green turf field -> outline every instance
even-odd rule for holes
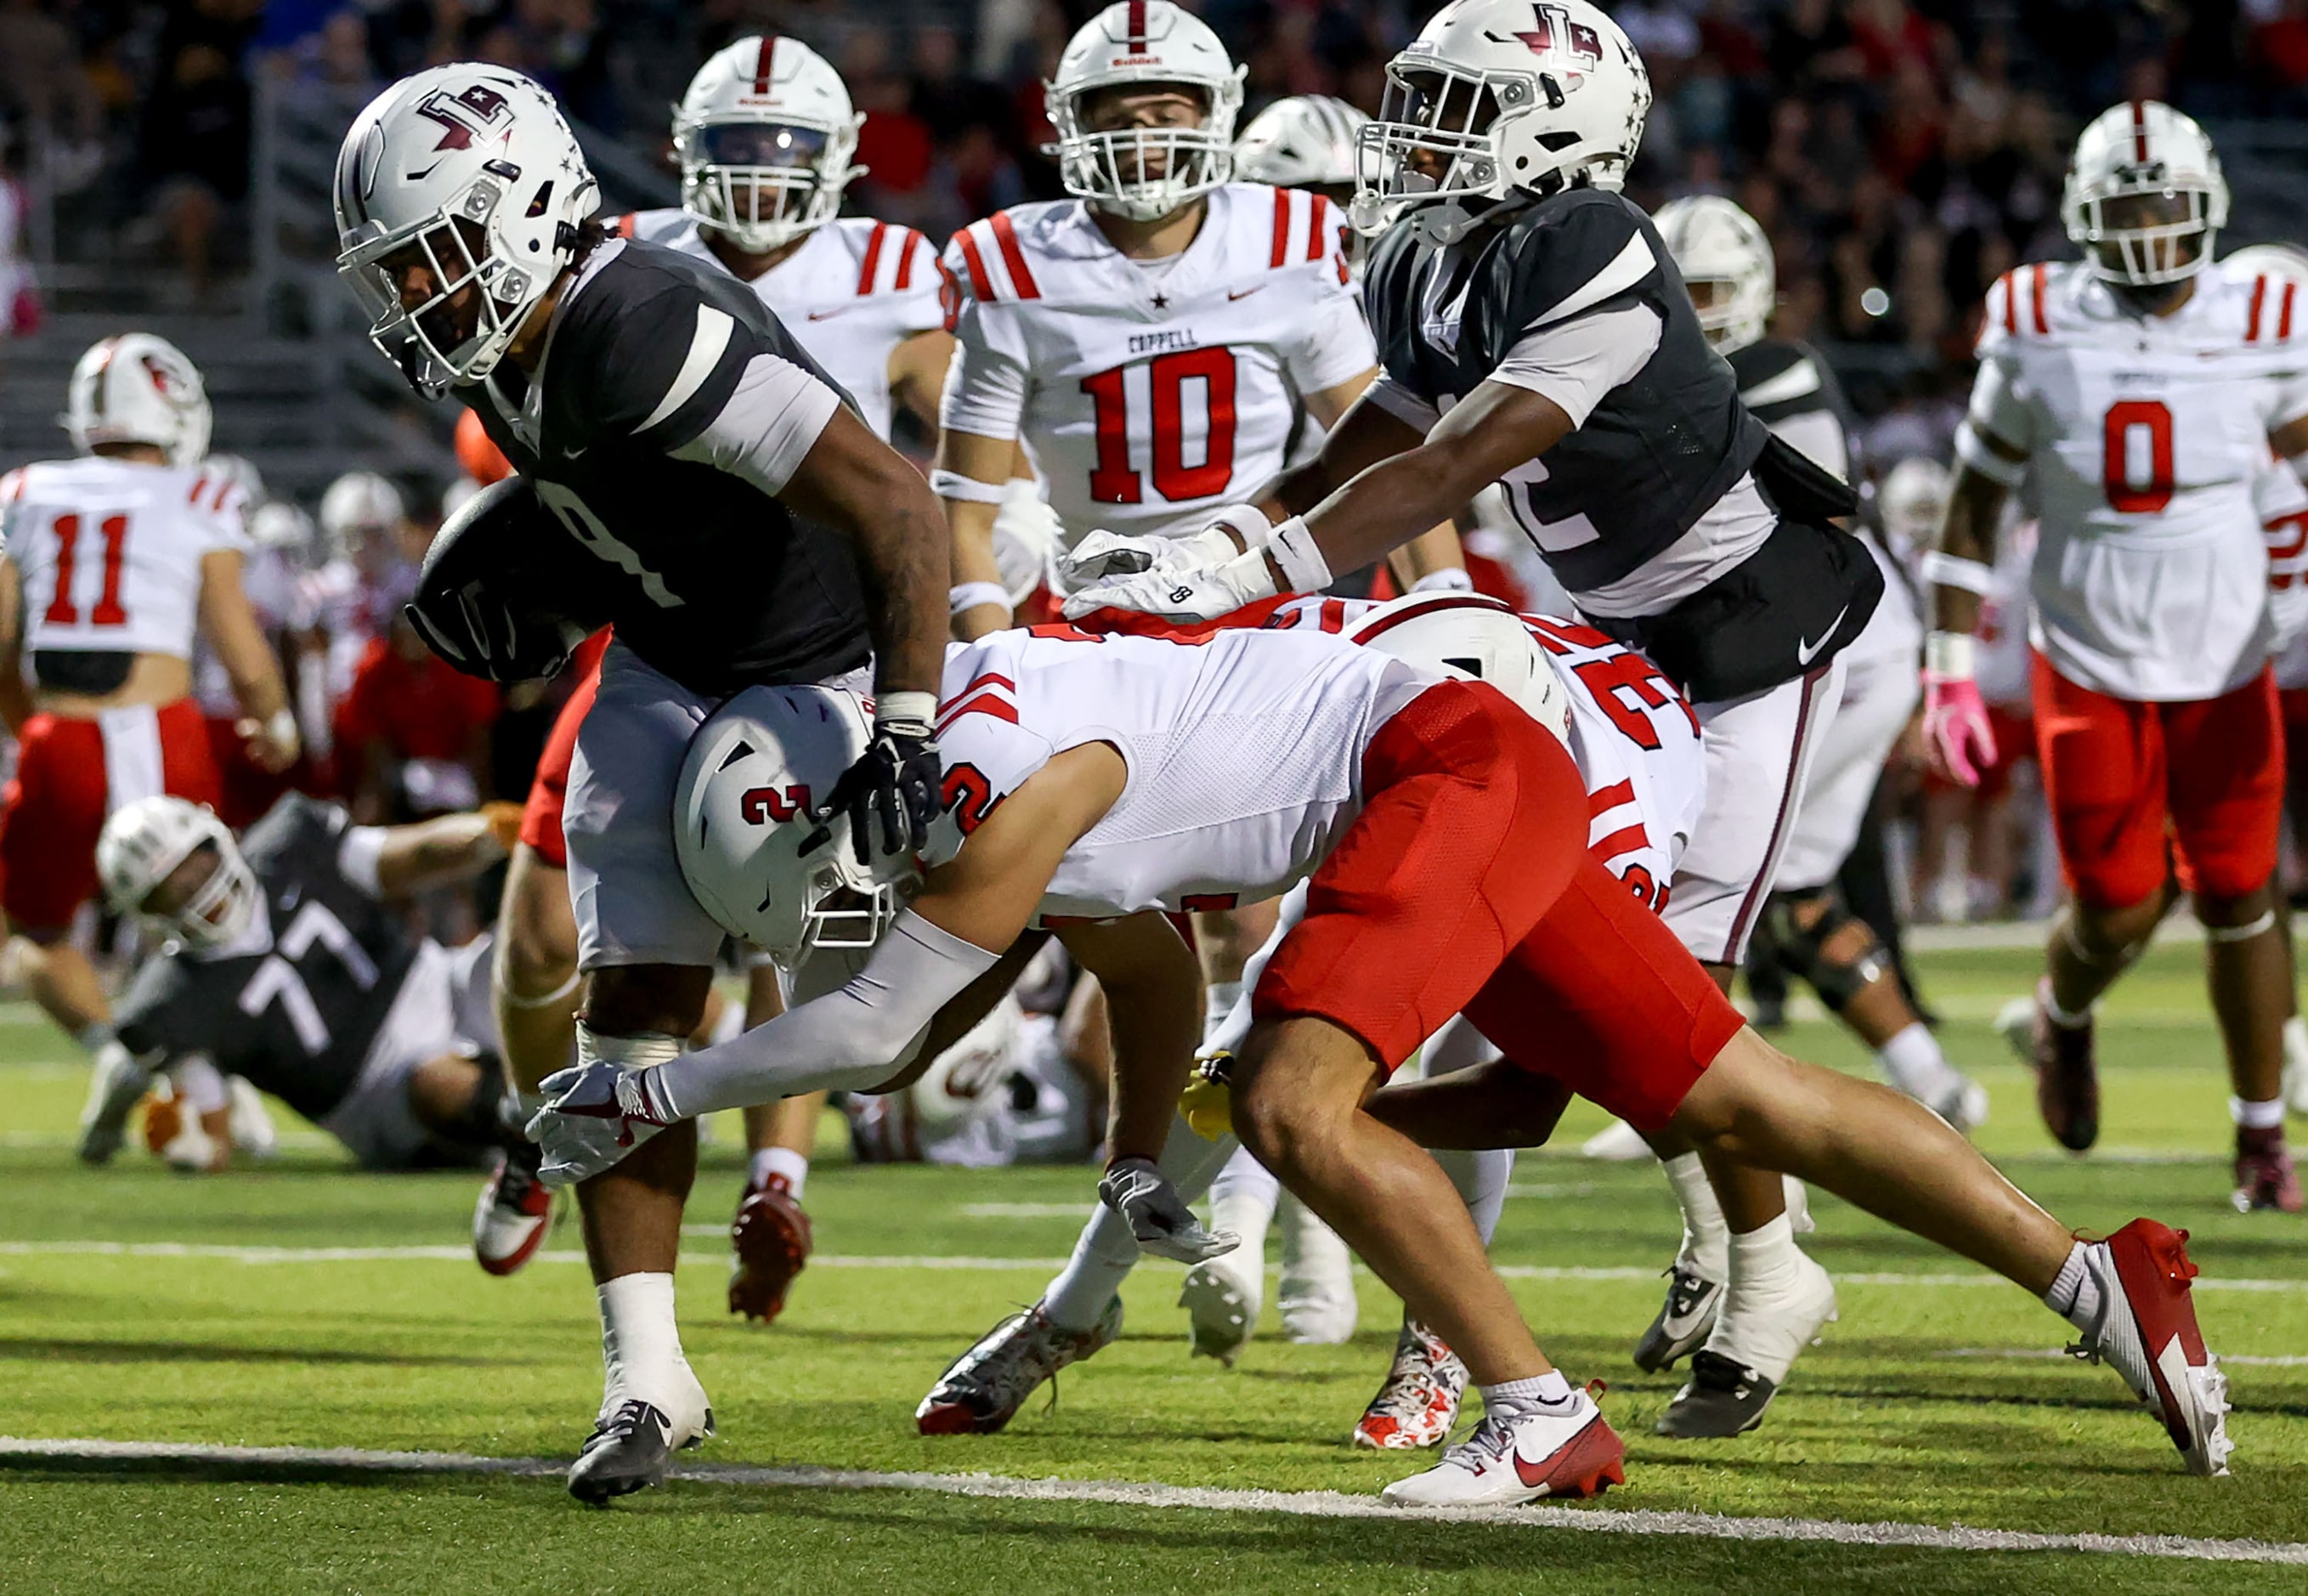
[[[2102,1031],[2107,1097],[2103,1155],[2083,1162],[2053,1152],[1986,1019],[2031,969],[2027,953],[1940,953],[1925,962],[1953,1054],[1990,1084],[1997,1117],[1981,1139],[2024,1186],[2076,1226],[2109,1229],[2142,1212],[2191,1229],[2207,1281],[2200,1313],[2232,1375],[2234,1478],[2195,1480],[2109,1372],[2054,1357],[2067,1328],[2027,1297],[1821,1195],[1812,1250],[1842,1278],[1842,1320],[1800,1366],[1762,1430],[1737,1443],[1670,1444],[1649,1434],[1676,1381],[1636,1372],[1626,1350],[1654,1309],[1675,1227],[1656,1171],[1545,1152],[1524,1160],[1495,1249],[1542,1340],[1574,1378],[1608,1381],[1604,1408],[1629,1442],[1629,1484],[1581,1514],[1667,1508],[1761,1518],[2308,1543],[2308,1224],[2228,1208],[2223,1080],[2192,948],[2160,948],[2113,1001]],[[686,1480],[598,1514],[572,1505],[552,1476],[403,1475],[282,1462],[45,1460],[0,1457],[0,1591],[2308,1591],[2308,1568],[2071,1553],[1767,1542],[1479,1524]],[[62,1040],[16,1005],[0,1011],[0,1079],[12,1109],[0,1146],[0,1434],[214,1445],[432,1450],[513,1459],[567,1457],[581,1439],[599,1396],[598,1331],[570,1227],[522,1277],[488,1281],[462,1255],[472,1178],[357,1176],[306,1132],[271,1167],[199,1180],[172,1177],[137,1151],[108,1172],[82,1170],[68,1152],[82,1071]],[[1367,1494],[1418,1462],[1348,1451],[1344,1437],[1387,1361],[1397,1306],[1365,1277],[1361,1334],[1340,1349],[1255,1342],[1233,1372],[1186,1359],[1175,1266],[1148,1266],[1131,1282],[1124,1338],[995,1437],[921,1439],[910,1412],[938,1370],[1001,1314],[1035,1296],[1092,1194],[1086,1169],[970,1172],[821,1164],[808,1194],[821,1253],[774,1330],[745,1329],[721,1312],[722,1241],[740,1162],[725,1137],[700,1182],[683,1306],[687,1350],[714,1398],[722,1433],[698,1462]],[[1787,1040],[1799,1054],[1857,1066],[1858,1051],[1822,1025],[1797,1025]],[[1599,1120],[1581,1109],[1561,1138],[1572,1149]]]

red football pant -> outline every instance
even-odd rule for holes
[[[1461,1012],[1517,1065],[1549,1075],[1647,1130],[1664,1125],[1714,1056],[1743,1023],[1700,966],[1632,892],[1586,853],[1589,799],[1578,769],[1561,745],[1486,684],[1451,682],[1428,689],[1379,730],[1364,755],[1365,806],[1312,879],[1307,915],[1278,948],[1253,996],[1258,1017],[1319,1016],[1353,1033],[1389,1070],[1398,1065],[1445,1021]]]
[[[2241,687],[2215,699],[2186,703],[2142,703],[2103,694],[2063,677],[2040,653],[2033,659],[2032,687],[2037,748],[2063,867],[2079,900],[2091,909],[2113,910],[2142,902],[2159,890],[2175,869],[2183,890],[2226,900],[2243,896],[2266,884],[2276,867],[2285,775],[2282,721],[2272,672],[2265,669]]]
[[[214,807],[221,797],[206,722],[196,702],[187,697],[155,709],[140,707],[108,712],[104,721],[36,713],[22,728],[18,769],[0,803],[0,906],[15,929],[50,933],[68,927],[78,907],[99,891],[95,853],[101,829],[111,810],[160,791]]]

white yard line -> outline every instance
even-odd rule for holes
[[[1537,1505],[1511,1509],[1407,1510],[1386,1507],[1375,1496],[1321,1491],[1279,1492],[1127,1482],[1012,1478],[995,1475],[854,1471],[811,1467],[692,1464],[671,1471],[676,1480],[742,1486],[836,1490],[906,1490],[986,1499],[1086,1503],[1141,1508],[1272,1514],[1330,1519],[1414,1519],[1533,1530],[1568,1530],[1633,1536],[1893,1547],[1958,1552],[2053,1552],[2308,1566],[2308,1544],[2147,1535],[2054,1534],[1919,1524]],[[112,1442],[83,1439],[30,1440],[0,1436],[0,1457],[392,1473],[550,1477],[566,1465],[543,1458],[490,1458],[460,1454]]]

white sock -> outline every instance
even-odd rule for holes
[[[1239,999],[1244,984],[1238,980],[1211,982],[1207,986],[1203,1034],[1206,1039],[1214,1033],[1226,1021]]]
[[[1244,1149],[1237,1149],[1219,1171],[1209,1190],[1212,1205],[1249,1206],[1262,1210],[1262,1229],[1270,1221],[1280,1201],[1279,1180]]]
[[[1729,1233],[1718,1200],[1696,1152],[1660,1161],[1680,1206],[1685,1226],[1681,1252],[1702,1275],[1719,1283],[1727,1280],[1729,1272]]]
[[[1552,1369],[1541,1376],[1477,1386],[1484,1399],[1486,1414],[1510,1417],[1514,1411],[1560,1406],[1573,1401],[1575,1393],[1559,1369]]]
[[[2279,1128],[2285,1124],[2286,1105],[2281,1097],[2262,1101],[2249,1101],[2231,1095],[2228,1104],[2233,1122],[2240,1128],[2263,1130]]]
[[[2087,1267],[2088,1244],[2077,1240],[2044,1298],[2047,1306],[2080,1330],[2089,1332],[2098,1324],[2104,1306],[2104,1285]]]
[[[1794,1241],[1791,1220],[1784,1212],[1750,1232],[1729,1236],[1730,1273],[1743,1295],[1771,1294],[1790,1288],[1800,1277],[1800,1253]]]
[[[1775,1312],[1804,1286],[1806,1259],[1795,1244],[1789,1219],[1784,1213],[1749,1233],[1729,1237],[1730,1281],[1709,1348],[1752,1367],[1775,1383],[1783,1381],[1808,1336],[1793,1338],[1784,1324],[1775,1323]]]
[[[1139,1260],[1139,1247],[1128,1220],[1100,1203],[1079,1236],[1069,1261],[1046,1291],[1040,1307],[1051,1324],[1062,1329],[1079,1333],[1093,1328]]]
[[[2047,977],[2039,980],[2037,1000],[2044,1012],[2053,1023],[2063,1029],[2073,1030],[2081,1028],[2090,1023],[2095,1005],[2088,1005],[2080,1013],[2071,1013],[2059,1006],[2053,996],[2053,988]]]
[[[1914,1022],[1888,1040],[1877,1052],[1877,1059],[1890,1083],[1899,1091],[1927,1105],[1943,1101],[1961,1083],[1957,1072],[1949,1065],[1936,1038],[1922,1022]]]
[[[1477,1151],[1437,1150],[1431,1154],[1460,1193],[1486,1248],[1498,1225],[1514,1164],[1513,1149]]]
[[[682,1350],[675,1315],[674,1276],[669,1272],[637,1272],[613,1278],[596,1288],[602,1324],[605,1393],[600,1414],[606,1418],[624,1399],[639,1397],[677,1419],[685,1402],[686,1384],[693,1380]]]
[[[780,1182],[788,1195],[797,1203],[802,1199],[810,1165],[810,1159],[800,1152],[782,1147],[771,1146],[754,1150],[749,1160],[749,1183],[756,1188]]]

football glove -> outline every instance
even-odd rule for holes
[[[1133,611],[1183,624],[1214,621],[1250,604],[1277,595],[1265,549],[1253,548],[1218,565],[1197,571],[1152,569],[1139,574],[1112,579],[1084,588],[1066,600],[1063,611],[1069,619],[1080,619],[1105,608]]]
[[[1937,772],[1968,787],[1976,787],[1997,758],[1996,743],[1985,705],[1973,674],[1973,639],[1968,634],[1933,632],[1928,636],[1924,673],[1923,732],[1926,754]]]
[[[1215,1143],[1232,1133],[1228,1073],[1234,1061],[1231,1053],[1222,1051],[1201,1059],[1181,1096],[1180,1111],[1192,1131],[1202,1139]]]
[[[1141,1157],[1119,1160],[1107,1169],[1098,1186],[1100,1200],[1129,1221],[1141,1250],[1191,1265],[1232,1251],[1240,1244],[1235,1232],[1205,1230],[1178,1194],[1174,1185],[1152,1160]]]
[[[1154,571],[1200,572],[1228,562],[1244,550],[1264,547],[1271,529],[1268,518],[1253,505],[1226,506],[1214,513],[1210,526],[1185,537],[1137,536],[1095,531],[1057,560],[1060,576],[1069,588]]]
[[[542,1148],[541,1180],[554,1190],[581,1182],[609,1169],[676,1119],[656,1089],[655,1069],[632,1069],[613,1062],[595,1061],[555,1073],[539,1083],[547,1101],[525,1126],[525,1134]]]
[[[873,866],[878,819],[880,851],[886,858],[917,853],[927,846],[930,828],[943,812],[943,772],[934,729],[935,696],[926,692],[885,694],[866,751],[840,777],[812,817],[820,827],[801,847],[805,856],[831,840],[830,820],[846,813],[857,861],[862,867]]]

